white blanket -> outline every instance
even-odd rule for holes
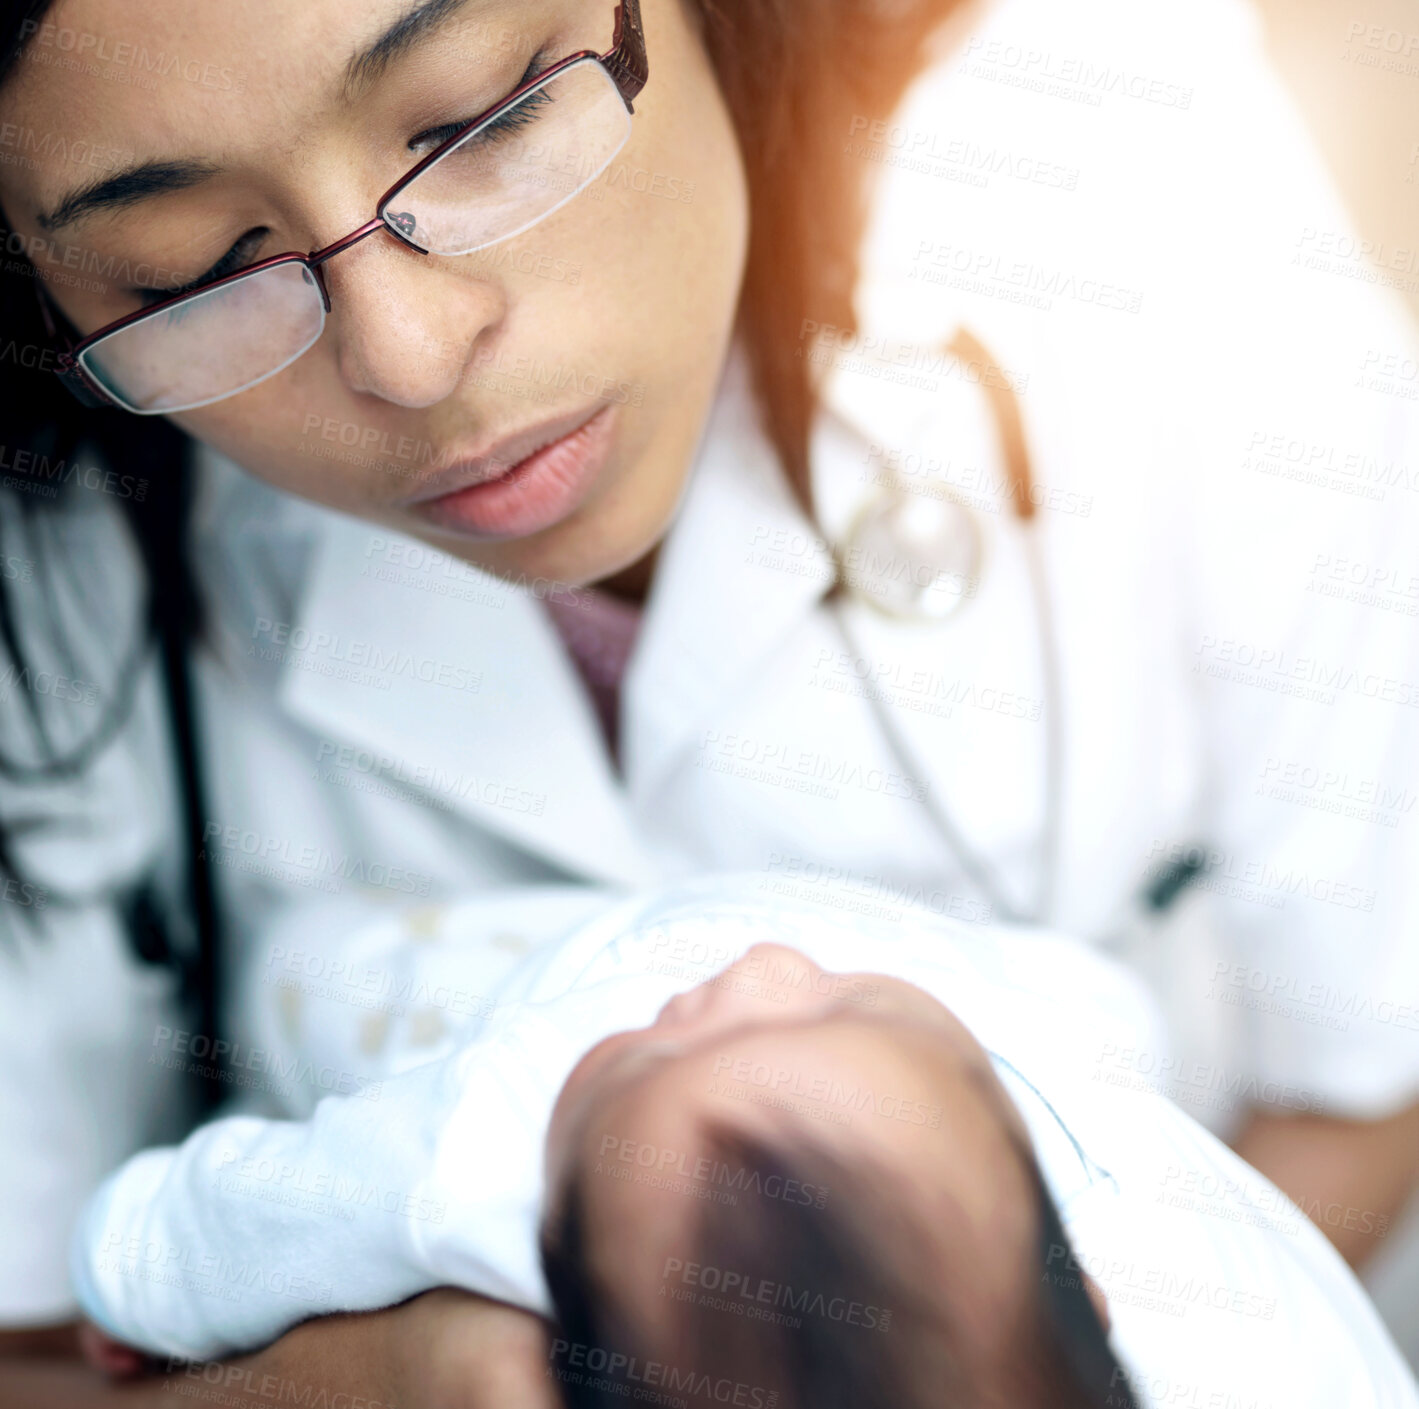
[[[944,1002],[983,1043],[1024,1118],[1079,1260],[1108,1296],[1115,1347],[1143,1402],[1165,1406],[1419,1407],[1415,1384],[1359,1285],[1327,1241],[1283,1195],[1153,1088],[1162,1036],[1136,982],[1086,947],[1051,932],[960,924],[913,911],[885,920],[770,895],[759,875],[708,879],[643,896],[576,901],[546,925],[566,931],[523,959],[460,930],[459,910],[379,921],[352,935],[334,912],[306,914],[287,926],[253,988],[265,1005],[269,1048],[236,1054],[249,1070],[301,1072],[332,1092],[301,1121],[232,1116],[199,1129],[180,1146],[143,1152],[111,1177],[88,1205],[74,1243],[73,1272],[85,1313],[119,1339],[154,1352],[206,1359],[259,1346],[315,1313],[376,1309],[438,1285],[455,1285],[546,1314],[551,1308],[536,1256],[544,1135],[558,1090],[580,1056],[609,1033],[648,1024],[668,998],[712,976],[760,940],[792,945],[827,970],[880,972],[909,980]]]

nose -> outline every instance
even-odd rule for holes
[[[339,375],[350,390],[413,409],[435,405],[454,392],[470,365],[481,340],[506,317],[506,295],[499,284],[472,276],[461,261],[411,250],[386,233],[379,233],[331,259],[324,267],[331,303],[331,326],[326,336],[334,339]]]
[[[673,1030],[677,1036],[703,1036],[747,1021],[793,1019],[827,1007],[831,1001],[824,996],[832,987],[823,983],[824,971],[801,952],[784,945],[763,942],[750,947],[733,965],[695,988],[676,996],[663,1007],[653,1026]]]

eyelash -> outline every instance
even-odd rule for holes
[[[514,115],[505,115],[490,125],[480,137],[491,135],[494,140],[518,130],[531,115],[543,105],[552,101],[543,89],[521,104]],[[466,118],[418,134],[409,144],[411,150],[426,144],[430,150],[440,145],[469,123]],[[533,56],[522,76],[513,87],[519,89],[551,66],[551,50],[545,47]]]
[[[513,113],[503,115],[491,123],[478,134],[478,142],[497,141],[518,131],[529,122],[541,108],[553,101],[543,89],[525,99]],[[420,145],[426,145],[432,150],[448,140],[459,130],[468,125],[468,119],[464,119],[421,134],[410,143],[411,148]]]
[[[191,291],[236,271],[252,261],[250,256],[270,232],[267,227],[258,227],[244,233],[215,264],[183,286],[159,290],[135,289],[128,291],[146,307]],[[494,142],[512,135],[523,128],[543,106],[553,101],[544,90],[531,95],[513,114],[504,114],[479,133],[477,140]],[[419,133],[408,145],[412,150],[426,143],[432,151],[468,124],[468,118]],[[513,87],[520,88],[551,66],[551,50],[543,47],[530,61],[523,75]]]
[[[175,297],[236,271],[252,261],[249,256],[254,254],[260,243],[270,232],[267,227],[257,227],[244,233],[219,260],[206,271],[182,286],[166,289],[145,289],[133,291],[145,306],[151,306],[169,298]]]

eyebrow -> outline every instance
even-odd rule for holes
[[[69,192],[49,210],[38,214],[37,225],[53,232],[99,212],[126,208],[160,195],[190,189],[221,173],[222,166],[193,158],[170,161],[151,161],[134,165]],[[470,0],[424,0],[395,20],[379,37],[352,56],[345,67],[341,95],[346,104],[354,101],[397,60],[418,44],[426,41],[469,5]]]
[[[37,218],[38,226],[53,232],[99,211],[125,208],[160,194],[191,188],[209,179],[221,170],[216,164],[189,159],[174,161],[151,161],[127,168],[107,177],[102,177],[67,194],[49,211],[40,213]]]
[[[352,57],[346,65],[343,88],[344,101],[351,102],[358,98],[393,62],[419,43],[425,42],[460,13],[470,0],[423,0],[388,27],[380,37]]]

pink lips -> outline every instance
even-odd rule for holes
[[[607,405],[588,415],[580,412],[571,425],[552,423],[510,439],[504,450],[446,468],[438,477],[445,482],[472,481],[434,497],[415,502],[410,507],[441,529],[479,538],[516,538],[542,531],[569,515],[605,467],[613,439],[615,406]],[[519,453],[518,441],[537,446],[498,475],[497,468]]]

